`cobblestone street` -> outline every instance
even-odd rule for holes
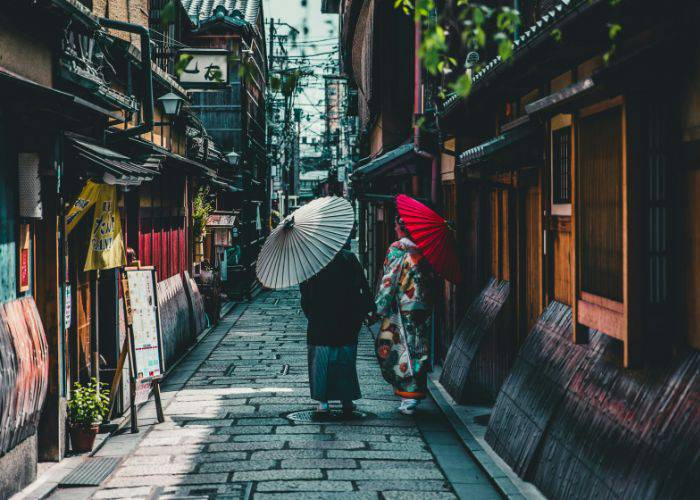
[[[396,411],[397,402],[388,385],[384,383],[373,356],[371,338],[366,328],[361,334],[358,367],[364,398],[358,402],[359,408],[377,416],[363,421],[321,424],[296,424],[285,418],[288,413],[315,407],[309,398],[305,338],[306,321],[299,309],[297,291],[262,293],[252,303],[239,305],[170,375],[163,386],[166,423],[154,425],[153,410],[149,405],[141,413],[142,432],[135,435],[127,433],[111,438],[96,456],[122,456],[120,465],[98,490],[58,489],[53,498],[93,497],[98,498],[294,498],[377,498],[394,499],[498,498],[497,494],[451,432],[432,402],[424,405],[415,417],[403,416]]]

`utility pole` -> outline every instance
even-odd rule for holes
[[[295,142],[296,149],[294,157],[295,165],[295,174],[292,181],[294,184],[294,194],[297,195],[297,180],[301,172],[300,155],[301,127],[302,109],[298,108],[294,108],[294,119],[297,125],[296,139]]]
[[[267,113],[267,136],[268,158],[268,173],[267,180],[269,192],[268,201],[268,209],[269,219],[266,223],[271,225],[272,204],[272,200],[274,189],[274,177],[272,174],[274,168],[276,175],[277,171],[277,165],[273,165],[274,157],[272,153],[273,145],[272,140],[273,132],[273,128],[271,124],[274,119],[274,103],[272,98],[272,94],[269,89],[269,79],[272,73],[273,68],[274,50],[274,37],[275,31],[274,18],[270,18],[270,39],[268,47],[268,80],[266,88],[268,95],[266,99]]]
[[[285,167],[283,171],[283,181],[285,189],[285,213],[286,215],[289,208],[290,180],[292,177],[293,165],[287,165],[290,159],[289,148],[290,141],[287,140],[287,133],[289,129],[290,117],[290,110],[286,103],[286,98],[284,111],[285,115],[284,120],[284,136],[285,162]],[[293,162],[293,155],[292,160]]]
[[[271,72],[273,68],[274,50],[275,29],[275,25],[274,18],[270,18],[270,32],[269,51],[268,64],[269,68],[269,72]]]

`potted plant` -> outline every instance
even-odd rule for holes
[[[90,383],[84,386],[77,381],[74,385],[71,397],[68,403],[68,409],[69,429],[73,450],[77,452],[88,452],[92,450],[100,424],[109,411],[109,398],[107,390],[102,389],[103,384],[99,382],[93,377]]]
[[[193,200],[192,209],[193,235],[195,243],[195,261],[199,262],[204,259],[204,239],[206,235],[206,227],[207,221],[214,209],[214,204],[209,201],[210,191],[208,187],[201,187],[198,191]]]

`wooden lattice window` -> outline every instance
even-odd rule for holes
[[[578,216],[579,225],[577,230],[580,247],[580,279],[581,291],[620,303],[623,299],[622,174],[622,119],[620,106],[580,119],[578,127],[578,151],[579,159],[577,168]]]
[[[554,204],[571,204],[571,126],[555,130],[552,134],[552,166],[553,170],[552,175],[553,188],[552,192]]]

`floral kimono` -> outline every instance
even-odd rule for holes
[[[395,394],[403,398],[420,399],[426,397],[428,360],[430,351],[429,342],[432,309],[431,288],[433,277],[432,272],[426,263],[422,262],[423,256],[414,242],[407,238],[403,238],[390,246],[384,264],[384,270],[375,301],[378,315],[382,318],[379,335],[377,339],[376,352],[384,378],[395,388]]]

